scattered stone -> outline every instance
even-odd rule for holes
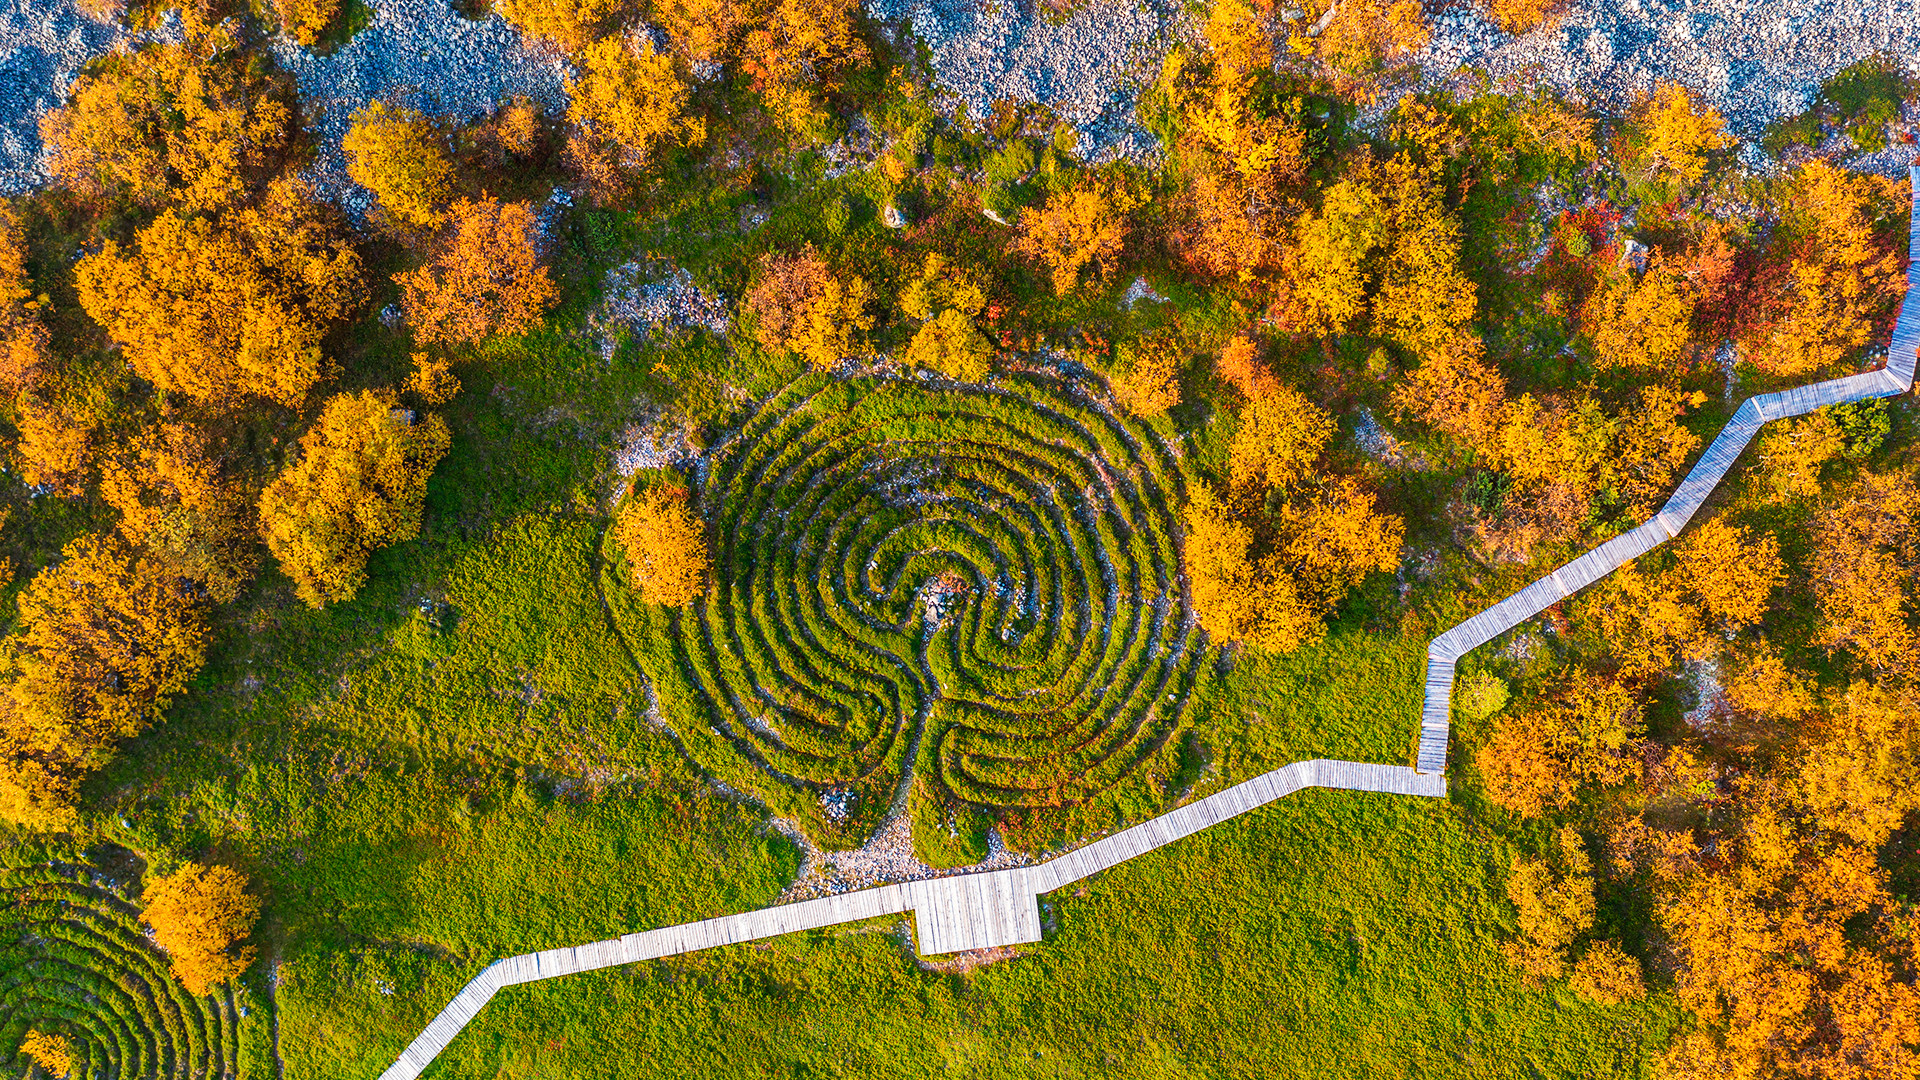
[[[181,39],[178,13],[169,11],[159,27],[150,34],[133,35],[124,27],[96,19],[80,11],[73,0],[14,0],[0,7],[0,196],[24,193],[47,182],[49,176],[39,135],[39,119],[63,103],[80,68],[91,60],[115,48],[127,48],[148,41],[176,42]]]
[[[276,61],[296,77],[319,152],[307,174],[317,191],[339,202],[349,213],[362,214],[372,205],[373,195],[347,177],[340,142],[356,111],[374,98],[397,102],[435,117],[463,123],[490,114],[501,104],[523,95],[553,113],[565,110],[564,78],[572,69],[557,52],[524,42],[519,32],[496,13],[477,20],[458,15],[445,0],[378,0],[372,22],[331,55],[315,55],[287,37],[276,38],[271,47]]]
[[[900,229],[905,227],[907,222],[904,216],[895,204],[889,203],[883,208],[881,217],[884,225],[891,229]]]
[[[672,264],[644,257],[610,270],[605,277],[603,299],[587,316],[587,326],[598,338],[602,359],[611,360],[623,331],[645,340],[657,334],[694,327],[704,328],[718,337],[727,333],[731,322],[724,297],[710,296],[696,287],[688,271]]]
[[[1150,82],[1182,16],[1182,6],[1170,0],[1091,0],[1062,19],[1042,4],[964,0],[867,0],[867,11],[874,19],[897,24],[905,20],[923,41],[937,77],[947,92],[947,106],[973,117],[990,116],[996,100],[1045,103],[1059,119],[1077,129],[1080,155],[1092,161],[1147,157],[1156,151],[1157,141],[1137,122],[1133,101],[1139,87]]]
[[[1120,301],[1120,308],[1131,311],[1139,302],[1148,301],[1158,304],[1165,302],[1165,297],[1157,293],[1142,275],[1137,277],[1124,292]]]

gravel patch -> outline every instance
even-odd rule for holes
[[[80,68],[97,56],[136,40],[178,40],[178,19],[171,13],[156,33],[136,39],[124,27],[95,20],[79,11],[71,0],[0,0],[0,196],[26,192],[48,181],[38,130],[40,118],[63,103]]]
[[[977,0],[867,0],[867,13],[882,21],[906,21],[926,45],[938,80],[950,95],[950,106],[964,106],[971,117],[988,116],[996,99],[1044,103],[1080,133],[1080,153],[1091,160],[1146,156],[1155,150],[1156,140],[1136,120],[1133,103],[1138,89],[1156,75],[1159,61],[1179,24],[1181,6],[1168,0],[1094,0],[1062,20],[1047,15],[1039,3],[1012,2],[982,3]]]
[[[889,816],[862,847],[849,851],[821,851],[794,822],[777,817],[770,819],[769,827],[792,840],[802,850],[802,863],[796,878],[775,903],[782,903],[847,892],[891,883],[1033,865],[1034,857],[1006,850],[997,830],[988,829],[988,857],[973,866],[942,870],[924,863],[914,854],[911,820],[904,812]]]
[[[605,276],[603,298],[587,316],[587,324],[598,340],[603,359],[611,359],[624,332],[645,340],[657,334],[670,334],[677,330],[700,326],[716,336],[724,336],[731,326],[725,296],[710,295],[697,287],[686,269],[646,257],[612,269]]]
[[[445,0],[375,0],[376,17],[345,46],[328,56],[315,55],[289,39],[278,38],[271,47],[277,62],[296,77],[320,150],[309,176],[316,189],[352,212],[364,213],[374,197],[347,177],[340,142],[356,110],[375,98],[401,103],[436,117],[462,122],[490,114],[500,104],[524,95],[553,112],[565,109],[564,79],[570,68],[556,52],[524,42],[518,31],[496,14],[477,21],[457,15]]]
[[[1730,133],[1743,140],[1742,157],[1751,168],[1770,165],[1757,143],[1771,121],[1802,113],[1813,103],[1823,82],[1848,65],[1881,52],[1904,59],[1910,65],[1920,50],[1920,0],[1585,0],[1552,25],[1515,37],[1497,28],[1477,9],[1461,6],[1434,17],[1432,40],[1416,58],[1430,86],[1453,83],[1470,68],[1498,77],[1529,72],[1545,84],[1582,94],[1598,110],[1618,115],[1661,80],[1679,83],[1702,97],[1727,117]],[[1882,172],[1903,171],[1913,150],[1896,146],[1849,162],[1852,167]]]

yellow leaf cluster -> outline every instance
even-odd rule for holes
[[[1605,275],[1581,312],[1581,326],[1592,344],[1596,368],[1603,370],[1625,368],[1666,372],[1675,372],[1690,355],[1693,339],[1691,320],[1697,299],[1692,285],[1663,259],[1656,257],[1639,277],[1623,266]]]
[[[423,343],[476,345],[490,337],[524,333],[538,327],[547,309],[556,301],[557,291],[534,245],[535,217],[529,205],[484,198],[476,201],[462,199],[451,207],[449,223],[431,259],[420,268],[394,275],[401,288],[401,306],[417,340]]]
[[[93,432],[91,426],[59,401],[50,401],[34,393],[22,393],[16,400],[15,424],[19,437],[16,446],[24,482],[57,495],[75,497],[84,494],[93,462]]]
[[[1239,414],[1239,425],[1230,444],[1228,456],[1229,489],[1238,500],[1266,490],[1288,492],[1298,489],[1311,478],[1312,467],[1337,427],[1332,416],[1294,389],[1276,382],[1268,392],[1251,399]]]
[[[841,74],[868,61],[868,48],[855,29],[856,0],[775,0],[752,21],[740,45],[740,64],[776,121],[792,133],[816,130],[828,119],[819,97],[840,88]]]
[[[872,328],[875,318],[866,310],[875,297],[870,286],[860,277],[838,278],[810,247],[794,255],[764,255],[757,279],[743,302],[755,338],[770,352],[799,354],[819,370],[830,370],[865,347],[864,332]]]
[[[1817,496],[1821,493],[1820,476],[1826,464],[1841,457],[1846,449],[1846,436],[1831,413],[1823,409],[1782,423],[1769,424],[1761,433],[1757,448],[1759,464],[1752,481],[1756,488],[1769,502],[1780,503]]]
[[[1817,638],[1827,647],[1848,649],[1859,662],[1871,668],[1910,673],[1920,669],[1920,640],[1911,624],[1915,610],[1915,567],[1920,565],[1920,486],[1903,473],[1865,476],[1816,515],[1815,550],[1811,574],[1821,620]]]
[[[670,607],[684,607],[704,594],[712,569],[703,523],[689,505],[685,491],[656,488],[635,493],[621,510],[615,524],[615,537],[626,557],[635,586],[647,602]]]
[[[0,206],[0,391],[31,389],[45,376],[50,364],[47,330],[39,317],[41,302],[34,295],[26,267],[27,247],[19,219],[8,209]]]
[[[229,866],[187,863],[170,875],[152,879],[143,891],[141,919],[152,928],[155,943],[171,957],[173,974],[191,994],[206,995],[215,985],[243,973],[253,956],[253,948],[240,944],[251,932],[260,912],[260,900],[247,892],[247,878]]]
[[[349,177],[376,195],[381,211],[402,226],[427,229],[439,225],[444,218],[444,208],[453,191],[455,168],[440,134],[425,116],[416,110],[374,100],[354,113],[351,126],[342,139]]]
[[[1013,246],[1016,251],[1037,260],[1049,270],[1057,296],[1067,296],[1079,287],[1083,273],[1092,268],[1097,280],[1104,280],[1116,267],[1128,234],[1127,214],[1134,208],[1134,199],[1114,183],[1090,177],[1073,187],[1050,195],[1041,208],[1022,214],[1019,235]]]
[[[1652,176],[1673,179],[1685,185],[1693,184],[1705,175],[1709,154],[1731,147],[1736,141],[1724,131],[1724,118],[1712,107],[1696,100],[1686,88],[1674,83],[1661,83],[1634,107],[1630,118],[1647,167]]]
[[[1520,939],[1502,946],[1509,959],[1532,979],[1558,978],[1565,973],[1567,951],[1576,938],[1592,928],[1596,911],[1592,865],[1577,831],[1569,826],[1558,830],[1559,860],[1515,859],[1507,881],[1508,898],[1516,908]]]
[[[1175,199],[1169,238],[1176,253],[1190,267],[1207,275],[1247,280],[1274,267],[1283,249],[1285,186],[1302,178],[1306,163],[1306,131],[1285,115],[1261,107],[1261,88],[1273,66],[1272,9],[1264,0],[1224,0],[1211,6],[1205,29],[1208,48],[1204,63],[1192,63],[1186,49],[1169,51],[1152,94],[1180,118],[1179,159],[1187,175]]]
[[[310,49],[319,44],[327,30],[339,16],[341,0],[274,0],[281,24],[287,35]]]
[[[66,105],[42,118],[41,133],[56,181],[89,194],[126,197],[146,205],[173,204],[188,210],[214,210],[242,201],[255,184],[277,165],[294,130],[286,92],[250,62],[226,24],[210,24],[203,14],[186,10],[182,15],[183,40],[177,44],[155,43],[117,55],[77,81]]]
[[[1731,824],[1715,841],[1715,859],[1694,861],[1693,870],[1657,894],[1658,920],[1677,963],[1675,994],[1699,1026],[1669,1052],[1664,1071],[1674,1079],[1714,1077],[1753,1080],[1789,1075],[1858,1078],[1913,1075],[1920,1065],[1920,991],[1889,962],[1912,956],[1910,936],[1888,916],[1899,910],[1872,849],[1809,827],[1793,804],[1776,801],[1777,793],[1764,791],[1719,814]]]
[[[413,357],[414,369],[403,386],[403,390],[418,397],[427,404],[435,406],[446,404],[457,395],[462,385],[447,361],[434,359],[423,353],[414,353]]]
[[[955,310],[968,317],[977,317],[986,305],[986,295],[977,275],[954,264],[940,253],[929,253],[924,260],[921,273],[903,287],[898,301],[903,312],[913,318],[921,320],[931,319],[942,310]]]
[[[101,495],[120,515],[119,531],[129,542],[142,548],[171,573],[201,583],[216,602],[232,602],[254,573],[252,510],[242,489],[222,476],[220,459],[207,433],[191,424],[170,422],[144,432],[102,462]]]
[[[53,1077],[65,1080],[75,1067],[76,1052],[72,1042],[67,1036],[29,1029],[23,1038],[20,1050],[23,1055]]]
[[[1308,48],[1348,83],[1350,90],[1371,99],[1381,81],[1372,77],[1403,62],[1425,45],[1431,33],[1419,0],[1345,0],[1320,9],[1315,15],[1328,14],[1320,34],[1310,39],[1297,34],[1293,39],[1295,49]]]
[[[1403,158],[1384,163],[1363,163],[1348,177],[1324,190],[1321,207],[1300,219],[1288,258],[1283,318],[1296,331],[1327,337],[1365,329],[1422,356],[1441,354],[1466,335],[1476,309],[1476,289],[1459,267],[1459,225],[1443,203],[1438,187]]]
[[[1484,361],[1484,346],[1477,337],[1465,336],[1455,339],[1448,347],[1430,356],[1395,389],[1392,400],[1396,412],[1400,417],[1415,419],[1469,447],[1482,448],[1495,442],[1506,414],[1506,383],[1498,371]]]
[[[1245,406],[1230,451],[1229,471],[1233,508],[1220,501],[1206,485],[1196,485],[1185,513],[1185,562],[1195,612],[1203,628],[1216,640],[1238,640],[1263,651],[1286,653],[1317,640],[1324,634],[1324,619],[1368,573],[1397,567],[1404,528],[1400,517],[1379,513],[1373,496],[1350,477],[1320,478],[1314,468],[1334,428],[1331,417],[1294,390],[1278,383]]]
[[[968,316],[957,309],[946,308],[922,326],[908,345],[904,359],[909,365],[935,371],[959,381],[976,383],[984,381],[991,373],[994,348]]]
[[[642,33],[636,40],[612,36],[589,45],[580,59],[580,76],[568,79],[569,118],[591,136],[617,144],[624,168],[635,172],[648,167],[658,146],[670,142],[693,146],[705,140],[705,122],[686,113],[691,89],[676,71],[671,56],[655,52],[651,39]]]
[[[1671,671],[1680,659],[1704,660],[1721,651],[1734,636],[1761,623],[1775,590],[1786,581],[1785,564],[1776,538],[1715,517],[1692,530],[1674,547],[1672,564],[1658,573],[1649,573],[1636,563],[1621,567],[1579,605],[1580,618],[1592,620],[1626,674],[1653,676]]]
[[[552,42],[568,53],[577,53],[595,40],[603,29],[629,6],[622,0],[496,0],[494,10],[529,37]]]
[[[1640,767],[1628,747],[1641,728],[1641,709],[1633,693],[1622,684],[1577,668],[1556,698],[1504,717],[1474,757],[1491,801],[1526,818],[1567,805],[1583,781],[1612,785],[1639,775]]]
[[[1175,329],[1163,329],[1120,345],[1117,350],[1118,369],[1109,380],[1110,389],[1121,406],[1135,415],[1146,417],[1162,415],[1180,403],[1179,375],[1188,356],[1187,348]]]
[[[718,63],[732,53],[737,33],[748,12],[735,0],[657,0],[650,7],[679,53],[695,64]]]
[[[372,550],[411,539],[420,529],[427,479],[451,443],[446,425],[436,416],[417,417],[400,406],[391,391],[364,391],[333,396],[301,441],[302,456],[265,489],[258,504],[265,541],[302,599],[315,608],[352,598],[365,578],[365,565]]]
[[[1516,35],[1525,34],[1558,18],[1570,5],[1570,0],[1490,0],[1489,12],[1494,22],[1509,34]]]
[[[1254,537],[1251,527],[1239,521],[1202,485],[1196,485],[1185,514],[1185,562],[1194,609],[1201,626],[1215,641],[1242,641],[1254,648],[1283,655],[1318,639],[1323,632],[1318,612],[1313,612],[1275,556],[1256,558],[1253,554]]]
[[[1580,997],[1597,1004],[1611,1006],[1623,1001],[1643,998],[1646,994],[1640,963],[1613,941],[1599,940],[1589,945],[1576,963],[1569,977],[1569,984]]]
[[[296,409],[326,370],[320,342],[331,326],[360,306],[365,296],[359,259],[300,181],[276,181],[261,205],[234,213],[222,224],[168,210],[140,232],[133,251],[110,242],[75,267],[81,304],[121,347],[135,372],[158,387],[207,402],[224,403],[252,394]]]
[[[1802,167],[1793,179],[1789,232],[1794,248],[1784,288],[1775,299],[1781,317],[1761,325],[1758,339],[1747,343],[1756,367],[1773,375],[1798,376],[1835,366],[1878,336],[1875,318],[1898,302],[1906,286],[1897,248],[1880,235],[1875,225],[1881,207],[1888,204],[1888,183],[1878,178],[1856,176],[1817,159]]]
[[[204,661],[207,629],[202,607],[179,577],[110,536],[84,536],[64,548],[61,561],[38,572],[19,597],[19,624],[6,646],[10,664],[0,702],[0,817],[40,827],[65,820],[78,778],[98,765],[113,744],[148,727]]]
[[[1911,813],[1920,809],[1920,787],[1912,783],[1920,764],[1920,730],[1909,702],[1901,701],[1883,689],[1857,682],[1837,703],[1820,738],[1799,760],[1797,782],[1800,798],[1821,830],[1846,836],[1867,849],[1879,849]]]

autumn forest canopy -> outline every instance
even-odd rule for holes
[[[375,1076],[462,981],[494,958],[744,909],[867,880],[802,854],[898,839],[899,857],[942,868],[1062,848],[1301,758],[1411,763],[1428,639],[1650,516],[1746,397],[1879,367],[1907,284],[1908,183],[1849,167],[1900,140],[1918,87],[1892,57],[1850,65],[1746,154],[1708,101],[1659,82],[1617,115],[1521,78],[1426,88],[1409,62],[1428,38],[1429,9],[1411,2],[1197,4],[1137,91],[1153,153],[1115,160],[1040,103],[967,110],[940,85],[923,44],[848,0],[495,0],[490,10],[566,65],[563,109],[518,97],[456,122],[424,95],[368,101],[333,148],[270,44],[337,50],[369,17],[359,0],[215,1],[178,10],[95,2],[95,17],[172,31],[93,60],[42,124],[49,184],[0,203],[0,1054],[19,1076]],[[1339,1075],[1612,1075],[1863,1080],[1920,1073],[1920,431],[1907,394],[1770,423],[1683,535],[1461,660],[1446,801],[1305,794],[1163,861],[1049,900],[1046,943],[944,970],[877,933],[635,967],[599,990],[542,989],[453,1047],[433,1075],[914,1074],[976,1060],[978,1030],[1027,1049],[1039,1075]],[[1558,18],[1556,0],[1492,0],[1488,16],[1517,33]],[[1255,909],[1165,899],[1258,894]]]

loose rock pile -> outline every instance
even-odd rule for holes
[[[476,21],[456,14],[446,0],[376,0],[374,21],[334,54],[319,57],[284,37],[273,44],[276,60],[296,76],[321,152],[310,175],[317,189],[337,199],[351,211],[364,212],[373,196],[347,178],[340,143],[354,111],[374,99],[394,100],[433,116],[463,121],[491,113],[499,104],[523,95],[556,112],[566,107],[563,83],[568,65],[555,53],[527,45],[516,30],[496,14]]]
[[[1847,65],[1882,52],[1911,63],[1920,53],[1920,2],[1902,0],[1584,0],[1551,25],[1518,37],[1504,33],[1473,6],[1454,7],[1433,18],[1434,35],[1417,60],[1431,85],[1455,82],[1470,68],[1498,77],[1531,71],[1546,84],[1583,93],[1599,110],[1618,114],[1659,81],[1676,82],[1697,93],[1725,115],[1750,164],[1765,164],[1757,142],[1770,122],[1806,111],[1822,83]],[[1896,146],[1851,162],[1854,167],[1903,174],[1913,148]]]

